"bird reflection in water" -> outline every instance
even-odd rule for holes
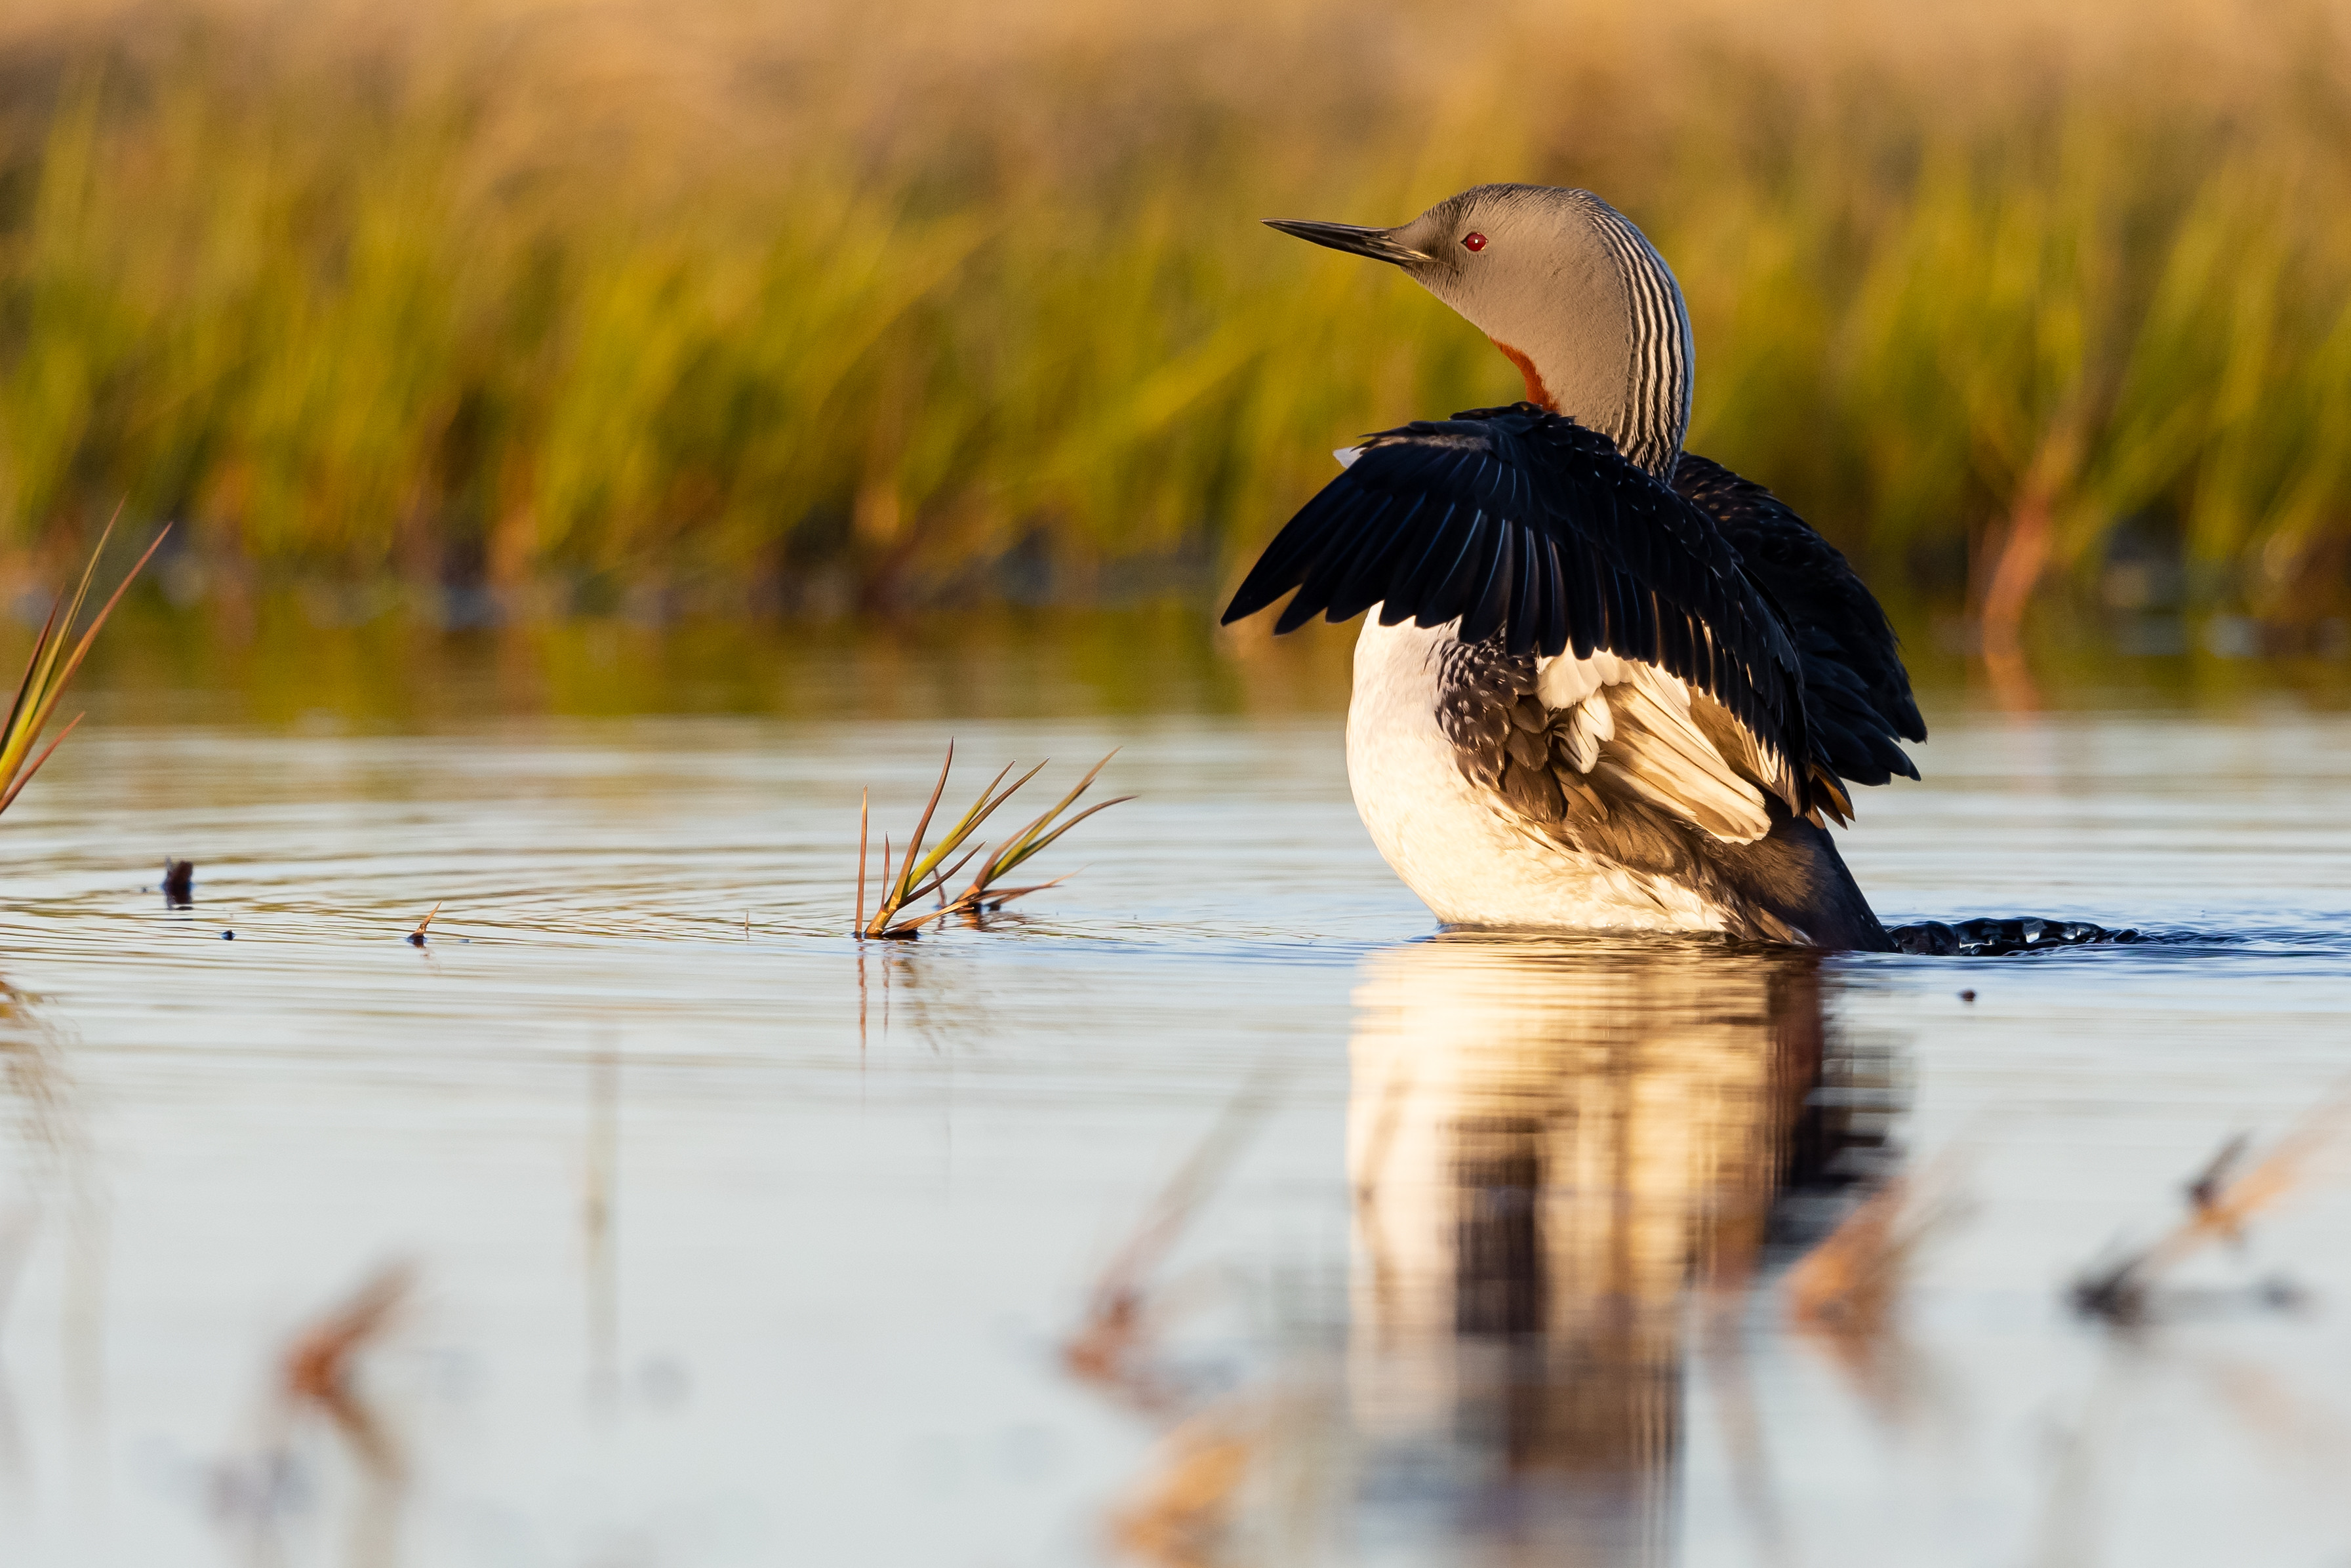
[[[1819,955],[1683,939],[1518,939],[1446,936],[1376,956],[1355,998],[1348,1154],[1357,1227],[1347,1378],[1358,1463],[1356,1530],[1395,1547],[1422,1533],[1450,1539],[1449,1561],[1632,1563],[1670,1561],[1696,1292],[1719,1302],[1753,1275],[1766,1245],[1818,1191],[1865,1172],[1883,1147],[1887,1084],[1838,1048],[1825,1022]]]

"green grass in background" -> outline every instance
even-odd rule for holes
[[[0,30],[0,547],[38,563],[79,545],[124,494],[136,518],[180,518],[186,543],[164,580],[232,603],[274,580],[400,580],[484,591],[508,614],[662,606],[820,612],[862,604],[1213,592],[1332,469],[1328,450],[1362,430],[1516,395],[1516,376],[1470,329],[1398,276],[1262,230],[1269,214],[1395,222],[1471,182],[1520,178],[1593,187],[1640,221],[1680,275],[1696,313],[1700,371],[1692,444],[1775,486],[1862,561],[1891,598],[2015,609],[2037,584],[2106,582],[2126,600],[2189,599],[2304,626],[2341,610],[2351,448],[2351,92],[2337,6],[2126,7],[2070,16],[1850,5],[1799,19],[1744,0],[1686,8],[1505,5],[1466,15],[1313,0],[1156,9],[1124,3],[873,17],[846,9],[543,5],[448,6],[402,27],[361,11],[59,9]]]

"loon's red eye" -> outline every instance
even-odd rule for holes
[[[1473,253],[1481,252],[1487,243],[1486,236],[1479,233],[1472,232],[1464,237],[1461,242],[1465,248]]]

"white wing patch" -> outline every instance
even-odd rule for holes
[[[1614,716],[1605,695],[1597,689],[1574,706],[1568,726],[1571,760],[1578,772],[1589,774],[1597,761],[1601,747],[1614,737]]]
[[[1765,836],[1771,825],[1761,783],[1776,776],[1754,737],[1709,698],[1656,665],[1596,651],[1588,660],[1564,656],[1539,660],[1537,695],[1546,707],[1564,716],[1570,762],[1580,772],[1648,802],[1727,841],[1748,842]]]

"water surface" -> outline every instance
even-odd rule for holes
[[[0,1544],[7,1563],[555,1564],[1270,1563],[2329,1563],[2351,1552],[2348,1202],[2325,1135],[2281,1199],[2166,1277],[2150,1322],[2118,1329],[2072,1311],[2069,1281],[2179,1218],[2182,1186],[2231,1134],[2321,1134],[2350,1065],[2351,720],[2275,696],[2213,714],[2095,707],[2032,717],[1937,706],[1926,784],[1868,792],[1846,852],[1888,919],[2033,913],[2137,925],[2159,942],[2013,959],[1833,958],[1678,940],[1441,938],[1371,851],[1347,800],[1337,716],[1311,701],[1173,714],[1047,697],[1020,717],[958,717],[952,681],[929,718],[877,719],[853,696],[802,711],[530,717],[486,703],[351,719],[118,688],[7,818],[5,1142],[1,1144]],[[1046,786],[1119,747],[1102,784],[1138,796],[1065,840],[1045,869],[1079,873],[1014,918],[862,950],[847,937],[858,790],[903,831],[953,735],[966,789],[1005,762],[1053,758]],[[1928,1228],[1865,1333],[1792,1318],[1788,1272],[1874,1186],[1904,1171]],[[351,1359],[345,1410],[288,1392],[287,1347],[391,1267],[413,1282]],[[194,905],[172,910],[154,887],[165,854],[199,862]],[[848,654],[833,690],[867,693],[888,679]]]

